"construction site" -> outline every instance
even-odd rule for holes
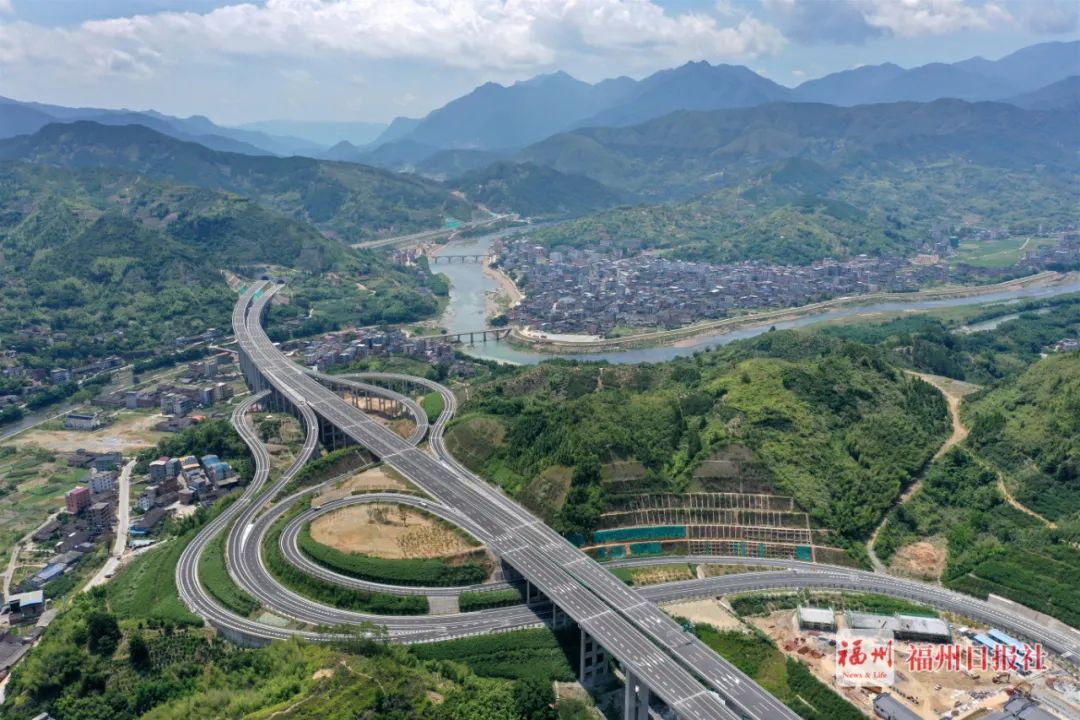
[[[782,610],[746,620],[771,639],[784,654],[805,663],[817,678],[831,687],[870,717],[887,718],[891,720],[1006,720],[1017,716],[1025,720],[1068,719],[1080,717],[1080,680],[1047,658],[1045,669],[1022,672],[1022,668],[1001,672],[963,666],[959,669],[911,670],[912,644],[926,642],[944,627],[949,634],[940,637],[939,643],[958,645],[964,658],[970,646],[975,653],[993,630],[948,622],[959,618],[924,618],[922,623],[908,616],[845,612],[834,612],[832,608],[800,608]],[[895,633],[894,650],[895,684],[890,687],[842,687],[835,682],[837,657],[836,631],[869,627],[885,628]],[[913,626],[917,632],[931,633],[916,641],[903,639]],[[1023,708],[1023,715],[1010,715],[1010,708]],[[905,617],[913,622],[905,626]]]

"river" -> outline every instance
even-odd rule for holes
[[[550,354],[516,348],[506,343],[493,341],[460,346],[464,352],[478,358],[516,364],[535,364],[544,360],[563,358],[620,363],[661,362],[759,335],[773,327],[783,329],[803,327],[831,320],[865,314],[923,310],[968,305],[980,305],[1059,295],[1080,291],[1080,277],[1051,287],[1022,288],[968,297],[902,302],[895,301],[834,309],[788,321],[772,322],[696,337],[676,345],[595,353]],[[483,272],[483,266],[473,263],[436,265],[432,269],[448,276],[451,282],[450,301],[438,323],[450,333],[474,331],[488,328],[486,294],[498,290],[498,282]],[[494,235],[454,241],[448,250],[450,254],[485,254],[494,239],[511,231],[505,231]]]

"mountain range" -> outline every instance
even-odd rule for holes
[[[789,89],[757,74],[746,67],[693,62],[637,80],[621,77],[589,85],[560,72],[505,86],[488,83],[419,119],[397,118],[370,148],[357,148],[349,159],[385,166],[412,169],[423,163],[423,150],[466,149],[506,154],[563,131],[586,127],[621,127],[639,124],[681,110],[713,110],[750,107],[776,102],[817,102],[844,106],[907,101],[926,102],[942,98],[1006,101],[1044,90],[1041,108],[1068,107],[1076,100],[1075,84],[1057,85],[1068,78],[1080,76],[1080,41],[1046,43],[1028,47],[995,61],[975,58],[951,64],[934,63],[907,70],[891,63],[838,72]]]
[[[258,132],[293,140],[299,139],[321,147],[330,147],[341,142],[346,142],[357,145],[366,145],[372,143],[388,126],[384,123],[362,122],[330,122],[275,120],[254,122],[241,125],[238,129]]]
[[[386,234],[401,234],[441,226],[448,215],[467,219],[473,208],[437,183],[415,175],[405,175],[352,163],[339,163],[305,157],[258,156],[213,150],[198,143],[179,140],[141,125],[116,126],[80,121],[67,124],[49,124],[33,134],[0,141],[0,158],[60,168],[112,168],[132,172],[153,179],[165,179],[196,186],[222,190],[251,199],[262,206],[287,217],[315,225],[325,233],[353,242]]]
[[[876,163],[918,164],[957,158],[976,165],[1028,172],[1042,166],[1047,173],[1074,174],[1073,150],[1080,144],[1080,127],[1068,111],[1027,111],[1005,103],[973,103],[957,100],[939,100],[929,103],[908,102],[848,107],[811,103],[776,103],[741,109],[675,112],[633,127],[587,127],[551,136],[520,151],[513,159],[546,165],[568,174],[584,175],[611,187],[646,198],[685,197],[738,182],[772,164],[793,157],[813,160],[833,169],[874,171]]]
[[[937,228],[974,223],[1026,232],[1042,223],[1053,228],[1075,222],[1077,169],[1074,157],[1080,134],[1073,110],[1029,111],[1004,103],[941,100],[842,107],[809,103],[776,103],[749,108],[675,113],[632,127],[582,128],[550,137],[519,152],[514,160],[553,167],[568,176],[584,175],[645,204],[617,207],[539,231],[530,237],[537,243],[582,246],[611,243],[662,250],[684,258],[721,262],[753,259],[803,263],[822,258],[859,254],[908,253]]]
[[[306,156],[417,172],[439,178],[453,178],[494,161],[511,158],[515,152],[556,134],[587,127],[622,127],[636,125],[677,111],[743,108],[778,102],[814,102],[845,106],[906,101],[926,102],[943,98],[1002,101],[1033,109],[1069,108],[1080,104],[1080,41],[1043,43],[1025,48],[994,61],[978,57],[954,63],[933,63],[909,69],[890,63],[841,71],[789,89],[742,66],[692,62],[636,80],[623,76],[589,84],[560,71],[505,86],[489,82],[420,118],[396,118],[392,123],[263,121],[235,128],[220,126],[201,116],[178,118],[156,112],[65,107],[0,98],[0,138],[32,133],[51,123],[85,120],[112,125],[140,124],[178,139],[198,143],[215,150],[253,155]]]
[[[214,150],[255,155],[314,155],[325,149],[320,144],[296,137],[273,134],[255,129],[221,127],[204,116],[174,117],[151,110],[140,111],[93,108],[75,108],[32,102],[26,102],[0,96],[0,139],[33,133],[50,124],[88,121],[105,125],[142,125],[158,132],[184,141],[195,142]]]

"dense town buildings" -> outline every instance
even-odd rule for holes
[[[882,292],[912,292],[932,284],[985,281],[1001,275],[1001,269],[942,263],[936,252],[947,252],[948,242],[943,240],[915,258],[859,256],[845,260],[825,259],[809,265],[771,265],[761,261],[714,264],[673,259],[650,253],[629,254],[627,250],[607,242],[591,248],[547,248],[523,239],[495,244],[499,265],[522,282],[525,298],[506,312],[509,322],[545,332],[605,335],[619,328],[670,328],[730,315],[739,311],[792,307],[843,296]],[[1044,245],[1023,255],[1023,270],[1055,269],[1074,265],[1080,257],[1080,234],[1064,234],[1056,245]]]

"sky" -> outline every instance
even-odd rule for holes
[[[0,96],[65,105],[156,110],[181,117],[199,113],[225,125],[272,119],[386,122],[396,116],[421,116],[487,81],[508,83],[561,69],[589,83],[620,75],[639,77],[690,61],[742,64],[787,87],[836,71],[889,61],[908,68],[930,62],[952,62],[979,55],[992,60],[1034,43],[1079,38],[1080,0],[251,0],[0,0]]]

